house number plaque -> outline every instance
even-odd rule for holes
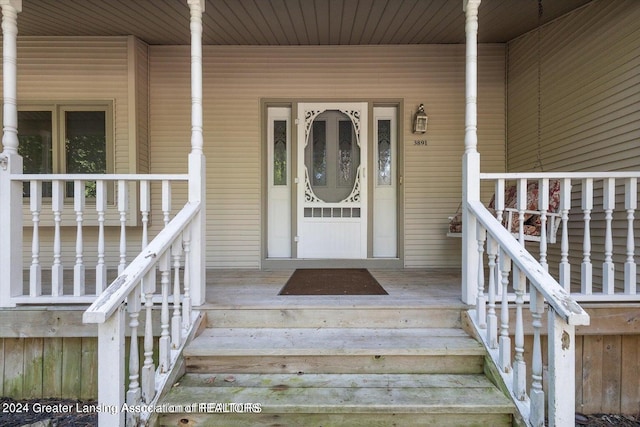
[[[426,146],[428,145],[427,140],[421,139],[423,140],[414,140],[414,145],[417,146]]]

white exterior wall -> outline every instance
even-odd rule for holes
[[[406,267],[454,267],[460,264],[460,240],[446,238],[447,217],[455,212],[461,198],[461,159],[464,148],[464,45],[432,45],[428,46],[292,47],[224,47],[204,46],[204,149],[207,160],[208,243],[207,260],[208,267],[259,268],[261,261],[261,222],[264,206],[261,194],[262,156],[261,99],[367,101],[404,98],[404,116],[400,118],[403,132],[399,139],[404,151],[404,257]],[[150,132],[151,173],[185,172],[190,139],[189,48],[183,46],[150,46],[150,94],[151,101]],[[504,80],[505,50],[503,45],[480,46],[479,75],[479,140],[483,171],[502,172],[505,166]],[[425,135],[412,135],[411,118],[420,103],[424,103],[429,119],[429,129]],[[417,139],[428,139],[427,147],[413,144]],[[174,201],[180,198],[185,196],[174,193]]]

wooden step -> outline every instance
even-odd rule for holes
[[[318,328],[355,328],[376,327],[399,328],[452,328],[461,326],[460,314],[461,310],[460,306],[443,304],[438,306],[434,305],[428,308],[411,306],[401,307],[394,305],[389,306],[380,304],[372,305],[359,305],[346,307],[325,306],[316,301],[316,304],[303,306],[276,305],[272,307],[257,306],[251,307],[211,307],[204,309],[207,315],[207,327],[240,327],[249,328],[253,327]]]
[[[375,426],[402,425],[434,425],[463,426],[480,425],[504,426],[511,425],[512,404],[481,374],[461,375],[395,374],[263,374],[210,373],[206,374],[187,374],[171,391],[162,403],[171,407],[173,413],[161,414],[160,425],[341,425],[371,425]],[[223,405],[198,405],[180,413],[180,405],[215,402],[252,403],[259,404],[260,413],[216,413],[225,409]],[[254,405],[242,409],[254,409]],[[227,406],[227,411],[234,409]]]
[[[461,328],[460,313],[468,307],[459,300],[459,285],[452,285],[448,274],[431,272],[427,279],[423,272],[402,271],[400,277],[396,271],[375,270],[371,271],[390,295],[360,295],[346,296],[342,295],[282,296],[278,293],[293,271],[260,273],[250,272],[220,272],[212,278],[218,286],[210,288],[207,297],[208,303],[199,308],[207,314],[207,327],[225,327],[346,328],[384,327],[393,328]]]
[[[232,372],[259,373],[452,373],[458,374],[483,372],[484,348],[460,329],[449,328],[207,328],[184,351],[187,371],[200,373],[224,370]]]

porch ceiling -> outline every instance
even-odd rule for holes
[[[342,45],[375,44],[434,44],[463,43],[465,38],[462,0],[207,0],[203,20],[203,43],[210,45]],[[153,45],[185,45],[190,43],[189,12],[186,0],[23,0],[23,11],[18,17],[19,34],[23,36],[101,36],[134,35]],[[483,0],[479,14],[479,42],[484,43],[500,43],[508,41],[538,26],[537,0]],[[542,22],[548,22],[593,0],[544,0],[544,11]]]

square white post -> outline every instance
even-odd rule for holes
[[[11,181],[10,176],[14,174],[22,174],[23,163],[21,157],[17,154],[0,154],[0,193],[2,197],[2,203],[0,203],[0,226],[2,230],[0,234],[0,307],[12,307],[16,305],[11,301],[11,297],[22,295],[23,279],[23,257],[22,250],[23,240],[22,181]]]
[[[550,427],[558,427],[574,425],[575,421],[575,327],[568,324],[558,316],[552,308],[548,310],[548,335],[549,393],[548,402]]]
[[[103,426],[125,426],[125,411],[121,410],[125,401],[125,311],[123,304],[105,322],[98,325],[98,403],[109,410],[98,412],[98,425]]]

